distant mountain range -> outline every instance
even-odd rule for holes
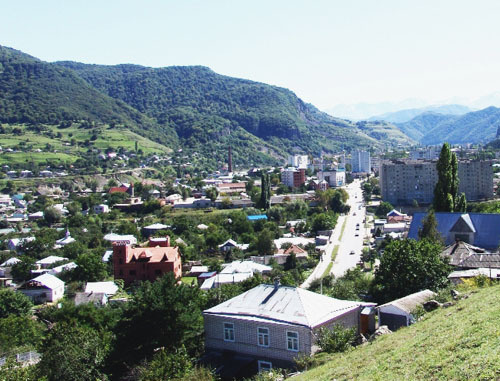
[[[111,129],[118,125],[127,127],[139,134],[173,149],[183,148],[186,154],[197,152],[214,168],[226,160],[228,145],[233,147],[233,163],[246,166],[281,163],[288,153],[299,152],[316,154],[344,149],[377,147],[412,143],[394,124],[379,121],[356,123],[333,117],[304,102],[289,90],[256,82],[219,75],[208,68],[199,66],[152,68],[133,65],[102,66],[68,62],[47,63],[11,48],[0,47],[0,123],[36,123],[57,124],[65,120],[71,121],[86,120],[108,125]]]
[[[468,107],[456,104],[450,104],[452,105],[447,105],[429,106],[420,108],[400,110],[395,112],[386,113],[381,115],[375,116],[368,118],[368,120],[382,120],[393,123],[403,123],[409,121],[414,118],[422,114],[432,112],[432,113],[448,115],[462,115],[472,111],[474,111]]]

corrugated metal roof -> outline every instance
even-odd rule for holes
[[[476,246],[488,249],[495,249],[499,246],[500,240],[500,214],[474,213],[469,213],[468,215],[475,230],[474,237],[474,242],[469,242]],[[440,233],[445,239],[445,244],[450,245],[453,241],[453,236],[449,233],[457,221],[462,215],[462,213],[441,213],[435,213],[437,224],[437,228]],[[408,234],[408,238],[418,239],[418,231],[421,226],[426,213],[415,213]]]
[[[390,306],[394,306],[410,314],[413,309],[419,305],[430,299],[436,295],[435,293],[429,290],[425,290],[418,292],[390,302],[382,305],[377,308],[383,309],[383,307]]]
[[[58,278],[52,275],[48,274],[43,274],[31,280],[30,282],[35,281],[33,282],[37,282],[50,289],[55,289],[60,287],[64,287],[64,282]]]
[[[251,317],[305,326],[313,328],[366,304],[361,302],[340,300],[315,293],[301,288],[269,285],[262,284],[223,303],[204,311],[205,314],[228,315],[247,318]]]

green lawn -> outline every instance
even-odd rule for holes
[[[439,309],[424,316],[423,320],[407,328],[403,328],[392,334],[380,337],[374,341],[345,353],[328,355],[322,359],[323,365],[294,377],[295,381],[322,380],[473,380],[500,380],[500,285],[479,290],[450,308]]]
[[[188,285],[192,285],[194,281],[195,285],[196,284],[197,278],[195,277],[182,277],[181,280],[181,282]]]

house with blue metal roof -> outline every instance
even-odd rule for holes
[[[247,219],[250,221],[263,220],[261,219],[267,220],[267,215],[261,214],[263,215],[253,215],[247,216]]]
[[[462,241],[478,247],[492,250],[496,250],[500,244],[500,214],[476,213],[448,213],[440,212],[435,214],[437,224],[437,228],[444,240],[446,246],[458,241]],[[415,213],[409,229],[408,238],[418,239],[418,232],[427,213]]]

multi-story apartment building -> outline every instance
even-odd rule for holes
[[[308,166],[309,162],[309,157],[306,155],[290,155],[288,159],[288,164],[293,167],[305,169]]]
[[[421,204],[428,204],[432,203],[434,195],[434,188],[438,178],[437,176],[436,161],[408,160],[400,160],[396,161],[382,161],[380,168],[380,181],[381,193],[383,200],[395,205],[411,204],[415,200]],[[460,180],[459,187],[459,193],[464,192],[468,201],[478,200],[493,198],[493,173],[491,161],[459,161],[458,174]]]
[[[362,151],[356,150],[351,153],[351,158],[352,172],[364,172],[368,173],[371,172],[371,163],[370,152],[366,151]]]
[[[423,149],[418,149],[410,151],[409,158],[412,160],[437,160],[439,157],[441,149],[441,146],[430,146],[430,147]]]
[[[281,179],[282,183],[290,187],[299,187],[305,184],[306,177],[305,176],[305,169],[286,168],[281,174]]]
[[[328,171],[322,171],[318,172],[317,176],[320,181],[325,180],[331,188],[332,187],[337,187],[345,185],[346,181],[346,175],[344,170],[330,170]]]

